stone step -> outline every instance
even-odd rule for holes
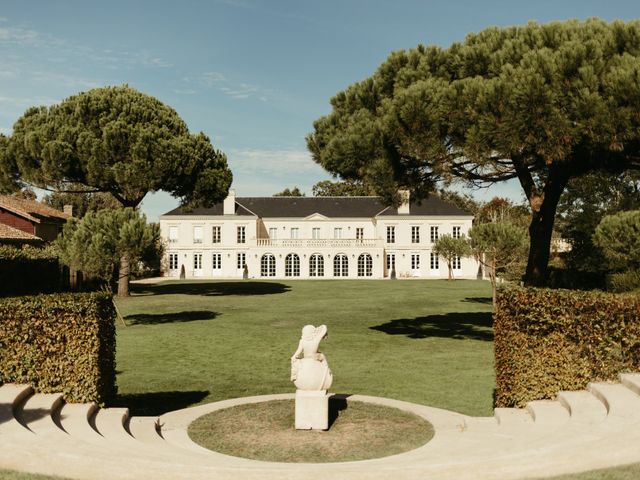
[[[98,407],[95,403],[76,404],[72,403],[67,403],[62,408],[60,412],[60,422],[63,429],[71,436],[80,440],[89,441],[93,439],[99,439],[103,437],[91,426],[92,417],[97,413]]]
[[[494,411],[494,415],[500,427],[519,427],[533,425],[533,418],[528,410],[516,408],[496,408]]]
[[[549,428],[553,427],[560,426],[569,421],[570,417],[569,410],[560,402],[552,400],[536,400],[527,403],[526,409],[530,414],[533,419],[536,426],[541,426]]]
[[[35,434],[49,435],[54,434],[65,434],[59,423],[59,412],[64,404],[63,395],[58,393],[46,394],[36,393],[27,399],[20,407],[15,409],[14,414],[16,419],[24,426]]]
[[[134,440],[127,430],[126,426],[129,416],[129,410],[126,408],[107,408],[103,409],[98,409],[89,423],[93,426],[101,436],[108,440],[119,443],[124,442],[132,444]]]
[[[18,406],[22,405],[27,398],[32,395],[34,391],[32,387],[28,385],[14,384],[5,384],[0,387],[0,428],[6,426],[15,421],[14,414],[14,409]]]
[[[158,431],[159,426],[157,417],[131,417],[129,420],[129,430],[132,436],[137,440],[145,444],[163,446],[168,446],[167,442],[162,438]]]
[[[589,391],[600,399],[606,405],[609,416],[633,416],[640,412],[640,397],[628,388],[620,384],[608,383],[589,383],[588,387]]]
[[[624,373],[619,375],[620,382],[626,387],[628,388],[638,395],[640,395],[640,373]]]
[[[570,414],[570,418],[571,422],[588,423],[596,424],[605,420],[607,416],[607,409],[604,403],[598,398],[589,392],[584,390],[580,391],[562,391],[558,393],[557,398],[558,402],[562,403],[568,410]]]
[[[479,432],[495,432],[498,427],[498,421],[496,417],[465,417],[463,427],[461,430],[464,432],[466,431],[474,433]]]

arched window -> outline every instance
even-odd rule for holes
[[[312,254],[309,261],[309,277],[324,277],[324,257],[320,254]]]
[[[348,257],[343,254],[337,254],[334,258],[334,277],[348,277]]]
[[[362,253],[358,258],[357,273],[358,277],[372,277],[372,256],[366,253]]]
[[[285,276],[290,277],[300,277],[300,262],[298,254],[291,253],[286,256],[285,261]]]
[[[261,258],[261,277],[275,277],[276,272],[275,259],[274,255],[270,254],[264,254]]]

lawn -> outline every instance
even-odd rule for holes
[[[275,281],[167,281],[154,285],[132,285],[132,297],[117,300],[117,305],[128,326],[119,325],[117,332],[117,363],[120,404],[129,406],[134,414],[155,414],[196,404],[237,397],[295,391],[290,380],[290,358],[297,346],[302,326],[306,324],[327,324],[329,336],[321,345],[334,375],[333,392],[382,396],[448,409],[471,415],[491,415],[494,384],[490,291],[489,282],[424,280],[400,281]]]

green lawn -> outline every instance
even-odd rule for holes
[[[168,281],[155,285],[132,285],[132,297],[118,300],[118,307],[129,327],[118,326],[117,363],[120,404],[129,406],[135,414],[155,414],[199,403],[252,395],[293,392],[295,388],[289,380],[290,358],[297,346],[301,328],[306,324],[327,324],[330,337],[321,344],[334,375],[333,392],[372,395],[399,399],[452,410],[472,415],[491,415],[494,384],[490,291],[489,283],[480,281],[274,281],[223,281]]]

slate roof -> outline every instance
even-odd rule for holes
[[[254,215],[261,218],[305,218],[316,213],[323,215],[329,218],[348,218],[384,216],[398,216],[397,208],[385,206],[379,197],[236,197],[236,215]],[[439,197],[432,196],[418,203],[410,203],[410,215],[439,216],[471,216],[471,214],[443,201]],[[223,215],[223,204],[219,203],[210,208],[197,208],[186,212],[180,207],[164,214],[166,216],[194,215],[198,216]]]
[[[36,223],[49,222],[61,223],[71,217],[63,212],[36,201],[4,195],[0,195],[0,207],[5,209]]]

